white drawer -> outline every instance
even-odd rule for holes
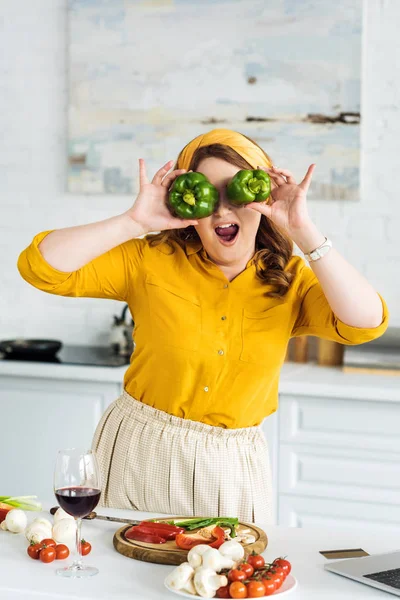
[[[313,497],[335,498],[347,500],[399,505],[400,489],[400,454],[379,452],[375,450],[351,450],[340,448],[300,445],[295,446],[281,443],[279,466],[279,493],[299,495]]]
[[[298,444],[318,445],[323,447],[373,449],[400,453],[400,403],[379,401],[379,402],[337,398],[312,398],[308,397],[284,395],[280,397],[279,417],[280,441]]]
[[[307,498],[279,495],[278,522],[279,526],[300,527],[330,526],[334,528],[346,527],[346,528],[376,531],[378,529],[400,533],[400,506],[389,505],[384,507],[360,502],[350,502],[317,498]],[[374,552],[374,548],[365,548],[366,551]],[[329,549],[329,540],[327,540],[327,548],[319,549]]]

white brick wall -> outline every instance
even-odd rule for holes
[[[123,307],[117,302],[84,299],[67,299],[50,296],[34,290],[21,279],[15,266],[18,254],[38,231],[103,219],[123,211],[130,205],[127,197],[94,197],[65,194],[65,156],[67,91],[66,68],[66,0],[2,0],[0,7],[0,37],[2,41],[0,56],[0,184],[1,196],[0,243],[0,339],[17,336],[48,336],[60,338],[69,343],[107,343],[107,335],[112,315]],[[314,202],[309,209],[321,229],[333,238],[336,245],[378,288],[388,301],[392,316],[392,325],[400,325],[400,248],[398,241],[400,222],[400,204],[397,181],[400,169],[399,151],[400,117],[400,83],[395,66],[400,64],[400,46],[398,42],[398,24],[400,20],[400,3],[396,0],[367,0],[365,4],[363,55],[362,134],[362,201],[352,204]]]

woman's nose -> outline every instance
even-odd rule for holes
[[[227,197],[224,193],[220,193],[219,200],[215,212],[216,215],[221,217],[230,213],[232,213],[232,206],[228,201]]]

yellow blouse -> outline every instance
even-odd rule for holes
[[[135,324],[134,335],[136,346],[124,379],[126,391],[137,399],[151,406],[176,416],[226,428],[237,428],[257,425],[266,417],[277,410],[279,375],[289,340],[292,336],[312,335],[348,344],[359,344],[377,338],[386,330],[388,322],[387,308],[383,300],[383,322],[378,328],[362,329],[349,326],[335,317],[313,272],[300,257],[293,256],[288,266],[295,274],[291,287],[283,299],[265,297],[268,288],[257,276],[254,261],[249,261],[245,270],[230,282],[216,265],[210,261],[200,243],[190,243],[183,249],[177,245],[174,254],[166,244],[151,247],[146,239],[134,239],[111,250],[75,272],[65,273],[52,268],[41,255],[38,245],[49,232],[43,232],[35,237],[32,243],[19,257],[18,268],[23,278],[35,287],[52,294],[116,299],[128,303]]]

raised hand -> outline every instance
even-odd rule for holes
[[[311,164],[301,184],[297,184],[291,172],[285,169],[275,167],[269,168],[258,167],[265,171],[270,175],[272,182],[272,189],[270,198],[266,201],[269,204],[261,203],[251,203],[245,206],[265,215],[293,238],[310,220],[307,208],[307,192],[310,185],[315,164]]]
[[[170,161],[157,171],[151,182],[147,178],[145,162],[144,159],[139,159],[140,190],[134,205],[126,214],[136,223],[140,225],[143,230],[143,234],[154,232],[186,227],[197,224],[198,220],[191,220],[181,219],[173,217],[167,206],[168,191],[175,179],[180,175],[187,171],[184,169],[175,170],[169,173],[174,161]]]

